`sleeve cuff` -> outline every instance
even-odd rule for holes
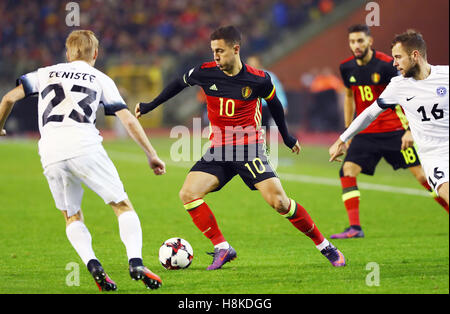
[[[124,109],[128,109],[127,105],[122,103],[119,103],[115,104],[103,104],[105,112],[105,115],[108,116],[115,115],[116,112],[121,110]]]
[[[33,90],[32,86],[30,85],[26,79],[24,79],[24,76],[19,77],[21,78],[16,79],[16,86],[18,86],[22,84],[25,94],[25,97],[35,94],[37,94],[37,92]]]

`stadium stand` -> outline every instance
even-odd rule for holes
[[[84,0],[79,2],[81,14],[81,28],[92,29],[98,35],[101,44],[100,57],[96,65],[101,71],[119,73],[126,67],[129,74],[133,66],[156,66],[162,73],[153,75],[163,80],[183,71],[188,67],[211,58],[208,42],[211,31],[220,25],[233,24],[243,30],[244,38],[243,55],[261,54],[278,44],[283,33],[297,31],[307,24],[311,24],[332,13],[336,5],[349,0],[229,0],[209,1],[195,0],[191,1],[177,0],[106,1]],[[64,42],[67,35],[75,27],[69,27],[65,24],[66,2],[55,0],[21,1],[0,1],[0,40],[2,48],[0,52],[0,91],[11,87],[15,83],[13,78],[42,66],[65,61],[64,52]],[[177,112],[169,112],[146,126],[178,123],[188,115],[195,113],[194,109]],[[129,103],[141,97],[149,98],[154,92],[139,95],[127,88],[133,84],[125,78],[124,83],[124,94],[135,96]],[[161,82],[149,79],[148,85],[161,86]],[[122,77],[116,76],[120,87]],[[195,90],[192,99],[195,104]]]

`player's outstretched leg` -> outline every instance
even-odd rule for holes
[[[307,236],[313,241],[317,248],[329,261],[334,267],[345,266],[345,258],[343,254],[326,239],[323,236],[315,224],[306,210],[299,204],[293,200],[288,198],[285,193],[278,178],[271,178],[255,184],[255,187],[259,190],[266,201],[279,213],[284,217],[287,218],[292,225]]]
[[[323,236],[305,209],[299,204],[293,200],[290,200],[290,205],[289,205],[287,213],[283,214],[282,215],[289,220],[292,225],[302,232],[312,240],[316,246],[316,247],[329,261],[334,267],[340,267],[346,265],[346,261],[344,255],[331,243],[326,239]]]
[[[120,238],[125,246],[129,263],[129,271],[130,275],[133,280],[141,280],[148,289],[158,289],[162,284],[161,278],[152,272],[143,265],[142,256],[142,230],[139,218],[137,214],[134,210],[129,200],[125,200],[118,203],[111,203],[111,205],[118,218]]]
[[[113,291],[117,290],[117,286],[114,281],[111,280],[104,270],[102,266],[98,260],[94,259],[93,259],[88,262],[87,267],[94,279],[96,284],[100,291]]]

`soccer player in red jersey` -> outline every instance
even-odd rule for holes
[[[343,191],[342,198],[349,218],[350,226],[344,232],[332,235],[331,238],[349,238],[364,237],[360,222],[359,215],[360,192],[357,186],[356,177],[361,173],[373,176],[376,167],[382,156],[396,170],[400,168],[408,168],[417,179],[427,190],[431,192],[436,201],[448,211],[448,206],[443,199],[437,196],[429,185],[420,163],[406,118],[399,104],[394,110],[388,110],[384,112],[363,131],[355,137],[349,146],[347,154],[340,172],[340,177]],[[343,61],[340,66],[341,76],[347,88],[344,105],[344,115],[346,128],[350,125],[355,115],[359,115],[362,111],[373,103],[383,91],[392,78],[398,75],[398,71],[393,65],[393,58],[381,52],[372,49],[373,38],[367,25],[356,24],[349,28],[349,45],[353,56]]]
[[[136,106],[135,113],[138,118],[171,98],[188,86],[199,85],[206,93],[208,117],[211,125],[210,148],[206,153],[193,167],[187,176],[179,194],[181,200],[196,226],[214,244],[213,263],[206,269],[211,270],[218,269],[237,256],[236,252],[229,244],[220,230],[214,215],[204,198],[208,193],[220,190],[225,184],[238,174],[251,190],[259,190],[265,200],[279,213],[285,217],[299,230],[312,239],[318,250],[336,267],[345,266],[345,258],[341,252],[325,239],[305,209],[298,203],[287,196],[266,154],[263,133],[261,127],[261,107],[260,98],[264,98],[267,102],[271,113],[285,144],[297,155],[300,151],[300,145],[295,137],[289,134],[284,117],[283,108],[277,96],[269,74],[265,72],[251,67],[241,61],[240,54],[241,33],[233,25],[216,29],[211,35],[211,47],[215,61],[205,63],[190,70],[181,77],[174,80],[151,103],[141,103]]]

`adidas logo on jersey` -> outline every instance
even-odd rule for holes
[[[356,78],[353,76],[352,75],[349,79],[350,84],[351,83],[355,83],[356,82]]]
[[[212,85],[211,85],[209,89],[211,90],[218,91],[218,89],[216,85],[214,84]]]

